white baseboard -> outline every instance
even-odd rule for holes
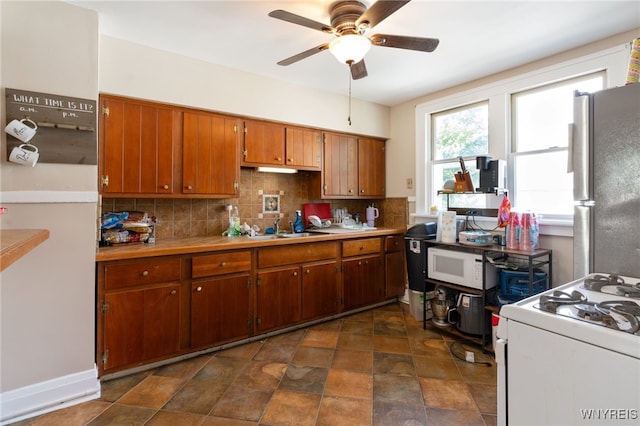
[[[100,383],[98,379],[97,366],[92,369],[34,384],[6,392],[0,393],[0,424],[4,425],[74,405],[100,397]]]

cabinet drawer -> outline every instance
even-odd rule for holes
[[[293,264],[297,264],[328,259],[335,259],[338,255],[337,244],[334,242],[325,242],[321,243],[299,244],[285,246],[262,248],[258,249],[258,267],[262,268]]]
[[[164,259],[161,258],[157,259],[149,259],[127,262],[108,264],[104,265],[105,289],[108,290],[164,282],[175,281],[180,280],[181,276],[180,259],[176,258]]]
[[[354,256],[358,255],[378,253],[381,251],[382,246],[380,238],[369,238],[365,239],[361,239],[346,241],[342,241],[342,253],[344,257]]]
[[[403,247],[404,241],[404,237],[401,235],[395,235],[391,236],[387,236],[385,239],[385,252],[394,252],[401,251]]]
[[[192,278],[196,278],[248,271],[251,269],[251,253],[248,251],[243,251],[239,252],[221,253],[192,257]]]

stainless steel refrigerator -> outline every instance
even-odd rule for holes
[[[593,272],[613,273],[630,277],[640,277],[640,84],[636,83],[589,94],[576,93],[574,104],[573,140],[571,156],[574,179],[574,280]]]

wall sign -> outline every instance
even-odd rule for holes
[[[86,99],[6,88],[6,122],[16,119],[20,120],[26,118],[35,122],[38,126],[37,133],[29,142],[39,148],[39,163],[89,164],[93,165],[97,164],[97,139],[96,132],[97,114],[96,100]],[[7,153],[11,152],[14,147],[18,146],[23,142],[7,134]]]

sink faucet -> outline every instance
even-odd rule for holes
[[[279,224],[280,218],[276,219],[274,222],[273,228],[274,226],[274,233],[277,235],[279,232]]]

